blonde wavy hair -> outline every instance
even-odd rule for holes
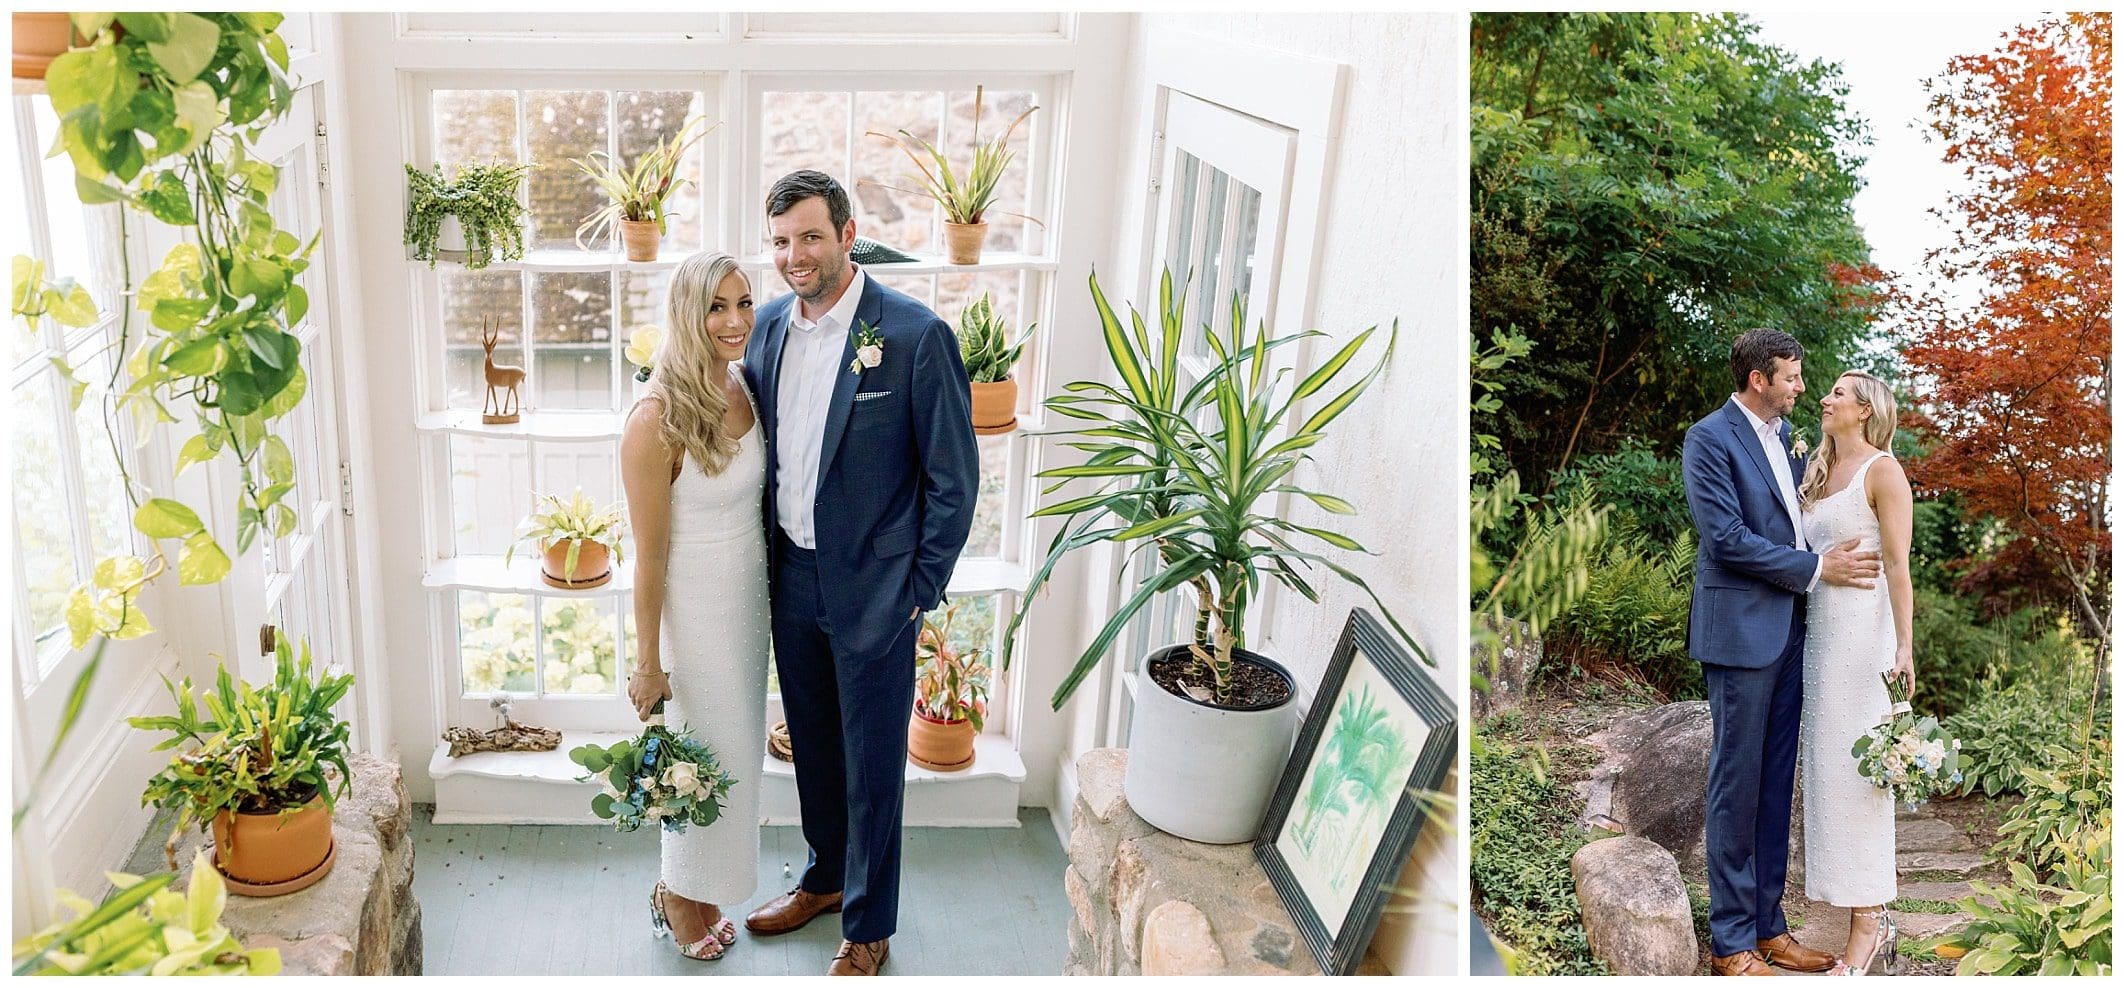
[[[1896,405],[1892,389],[1882,380],[1863,371],[1847,370],[1838,377],[1838,384],[1849,380],[1856,402],[1873,413],[1865,421],[1862,434],[1867,443],[1880,450],[1889,450],[1896,428]],[[1803,511],[1832,492],[1827,491],[1828,479],[1840,456],[1835,438],[1824,429],[1819,448],[1806,467],[1798,493]]]
[[[709,379],[713,353],[706,323],[717,288],[729,274],[741,271],[736,257],[722,252],[700,252],[687,257],[673,272],[668,291],[668,330],[655,358],[649,384],[649,394],[662,400],[661,435],[666,445],[680,449],[709,476],[718,475],[739,452],[738,438],[729,434],[724,422],[730,403],[722,382]]]

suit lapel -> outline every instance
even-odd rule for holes
[[[863,297],[859,300],[855,315],[855,323],[848,328],[840,362],[835,365],[836,380],[822,441],[819,475],[822,484],[844,434],[852,410],[853,398],[863,374],[848,371],[849,364],[855,360],[857,334],[862,326],[878,327],[883,306],[881,294],[871,278],[865,277]]]
[[[1728,421],[1735,435],[1759,471],[1762,479],[1782,506],[1783,497],[1773,472],[1774,466],[1767,458],[1767,454],[1746,415],[1729,400],[1728,409]]]
[[[792,299],[792,304],[783,310],[779,317],[770,319],[766,328],[761,379],[762,385],[762,414],[772,416],[778,405],[779,380],[790,314],[795,305]]]

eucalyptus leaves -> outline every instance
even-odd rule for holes
[[[444,179],[439,162],[430,173],[406,164],[408,195],[403,243],[414,247],[413,258],[434,265],[443,219],[454,215],[460,220],[466,244],[465,267],[481,269],[496,259],[517,260],[524,256],[523,223],[524,208],[517,197],[518,186],[530,165],[502,163],[462,166],[452,179]]]

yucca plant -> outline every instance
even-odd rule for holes
[[[701,117],[686,121],[678,131],[639,156],[630,170],[601,150],[570,161],[590,176],[609,201],[580,223],[575,237],[578,248],[589,249],[585,241],[606,238],[614,239],[618,221],[656,221],[660,234],[667,232],[666,200],[691,181],[675,177],[688,151],[715,129],[715,125],[695,134],[694,128],[704,122]]]
[[[141,801],[177,814],[165,848],[169,866],[176,868],[175,845],[187,825],[207,826],[218,813],[293,811],[318,795],[329,809],[336,798],[324,769],[336,768],[340,795],[351,789],[351,773],[346,762],[350,728],[332,709],[352,688],[353,675],[317,675],[306,639],[297,651],[284,637],[276,645],[274,679],[259,689],[232,676],[226,664],[219,664],[214,688],[195,696],[188,676],[177,685],[163,679],[176,704],[176,715],[127,718],[130,725],[143,730],[171,732],[153,751],[192,746],[178,753],[148,784]]]
[[[962,358],[970,381],[974,383],[997,383],[1010,378],[1012,370],[1037,327],[1030,324],[1014,344],[1008,340],[1008,323],[994,310],[990,294],[986,293],[962,310],[957,334]]]
[[[982,223],[995,200],[1001,176],[1015,157],[1007,145],[1016,128],[1039,107],[1030,107],[1013,120],[998,137],[984,144],[978,138],[984,87],[976,87],[970,162],[964,174],[958,173],[941,149],[901,128],[897,136],[871,131],[867,135],[889,142],[903,152],[915,166],[920,174],[907,176],[921,187],[914,189],[871,183],[890,190],[933,200],[944,209],[947,222],[965,225]],[[1040,225],[1040,220],[1022,214],[1005,212]]]
[[[1129,559],[1147,550],[1156,554],[1155,572],[1113,613],[1058,687],[1051,702],[1058,710],[1131,621],[1160,594],[1184,586],[1194,590],[1199,614],[1189,652],[1214,686],[1208,699],[1229,706],[1233,697],[1233,650],[1245,647],[1245,613],[1268,577],[1317,602],[1308,574],[1318,565],[1367,593],[1400,637],[1420,656],[1424,651],[1359,575],[1315,551],[1298,548],[1300,538],[1345,551],[1365,552],[1357,541],[1331,530],[1302,525],[1268,513],[1264,500],[1280,494],[1305,498],[1332,514],[1354,515],[1356,508],[1339,497],[1298,486],[1292,475],[1333,421],[1349,408],[1379,374],[1392,352],[1398,326],[1390,331],[1384,352],[1365,375],[1299,420],[1300,404],[1328,390],[1376,334],[1376,326],[1359,333],[1293,386],[1285,386],[1289,370],[1272,371],[1270,355],[1283,346],[1326,335],[1314,330],[1273,338],[1264,323],[1248,341],[1242,297],[1234,295],[1229,336],[1205,329],[1217,363],[1183,392],[1179,364],[1183,317],[1169,271],[1160,282],[1160,334],[1154,339],[1132,307],[1128,327],[1116,316],[1093,276],[1090,284],[1105,344],[1123,384],[1118,388],[1099,382],[1074,382],[1044,404],[1055,413],[1088,424],[1058,433],[1079,438],[1064,444],[1091,454],[1086,463],[1041,471],[1051,494],[1072,479],[1092,479],[1100,486],[1093,493],[1047,505],[1032,515],[1066,519],[1021,599],[1030,601],[1063,556],[1102,540],[1122,544]],[[1005,668],[1024,612],[1022,608],[1006,633]]]
[[[565,573],[575,573],[583,542],[597,542],[610,548],[615,563],[623,561],[624,524],[618,506],[599,508],[578,488],[567,498],[552,494],[538,494],[535,509],[520,523],[516,541],[505,551],[505,565],[511,562],[517,547],[527,541],[535,543],[543,549],[549,542],[569,540]]]

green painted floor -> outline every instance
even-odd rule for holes
[[[429,805],[414,808],[415,892],[422,908],[426,974],[491,975],[823,974],[839,943],[838,916],[830,914],[789,935],[757,939],[741,929],[737,943],[717,962],[697,962],[678,956],[670,940],[650,937],[647,902],[658,871],[657,836],[647,832],[625,834],[592,826],[435,825]],[[1068,861],[1044,809],[1020,808],[1020,829],[908,829],[905,834],[899,930],[883,973],[890,975],[1060,974],[1064,960],[1069,909],[1061,880]],[[792,886],[806,856],[801,834],[795,827],[769,827],[763,832],[758,894],[732,914],[739,916]]]

